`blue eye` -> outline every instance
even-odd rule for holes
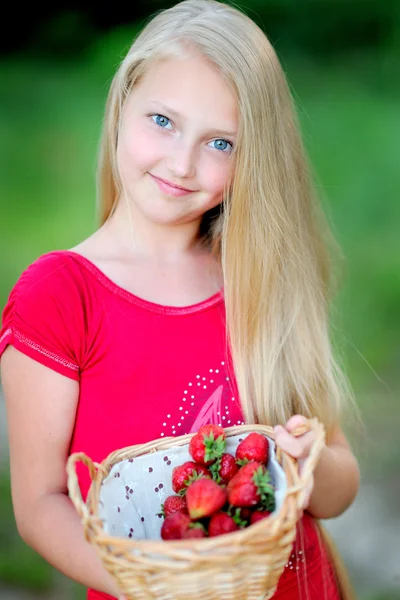
[[[229,152],[233,150],[233,146],[231,143],[226,140],[222,139],[216,139],[211,142],[211,144],[216,144],[212,147],[214,148],[221,151],[225,152]]]
[[[169,119],[163,115],[157,114],[150,116],[153,120],[159,127],[164,128],[168,128],[168,129],[172,128],[172,125]],[[171,128],[166,126],[171,125]]]

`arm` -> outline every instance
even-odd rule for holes
[[[324,448],[314,471],[314,486],[307,509],[316,518],[325,519],[339,516],[352,504],[358,492],[360,480],[360,474],[358,462],[351,449],[349,444],[341,430],[337,429],[329,442]]]
[[[360,480],[360,474],[358,462],[352,451],[346,438],[340,428],[336,428],[332,433],[326,445],[323,449],[314,471],[314,481],[307,504],[304,508],[316,518],[325,519],[336,517],[343,513],[353,502],[358,492]],[[293,457],[298,459],[302,467],[308,455],[313,442],[313,433],[309,432],[296,439],[289,433],[304,421],[303,417],[296,415],[289,420],[285,428],[279,426],[275,428],[276,436],[275,441],[280,447]]]
[[[3,355],[1,363],[1,372],[7,411],[9,436],[12,500],[17,527],[23,540],[57,569],[69,577],[85,586],[116,596],[118,592],[110,577],[104,568],[94,549],[84,538],[82,525],[73,505],[68,497],[66,465],[79,394],[79,383],[44,366],[21,353],[12,346],[8,346]]]

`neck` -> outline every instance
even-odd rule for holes
[[[162,262],[173,262],[185,256],[205,252],[200,246],[199,231],[201,219],[185,223],[173,224],[174,225],[151,222],[123,200],[121,200],[110,218],[102,228],[118,243],[120,248],[130,254],[134,253],[148,259],[152,259]]]

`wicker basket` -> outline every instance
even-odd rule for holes
[[[278,448],[277,457],[286,477],[287,490],[279,511],[249,527],[218,537],[169,541],[118,537],[106,533],[99,515],[99,500],[102,483],[113,467],[122,461],[160,450],[164,451],[187,445],[194,434],[166,438],[125,448],[112,453],[100,464],[95,463],[83,453],[75,453],[69,457],[67,465],[69,495],[81,519],[86,539],[94,546],[105,567],[128,600],[253,600],[266,600],[272,597],[291,552],[296,533],[296,524],[300,517],[304,495],[325,440],[324,427],[315,419],[310,419],[306,426],[296,431],[294,435],[299,435],[312,428],[316,435],[310,455],[299,477],[297,461]],[[256,431],[274,439],[273,427],[259,425],[242,425],[225,428],[227,438]],[[80,461],[88,467],[92,482],[85,502],[83,502],[76,472],[76,465]]]

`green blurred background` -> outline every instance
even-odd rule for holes
[[[400,446],[399,442],[400,342],[400,142],[400,4],[399,0],[245,0],[235,3],[263,27],[276,49],[291,86],[300,117],[305,142],[315,171],[319,191],[344,257],[341,285],[332,310],[334,339],[352,383],[367,433],[351,439],[362,467],[362,485],[355,504],[340,518],[326,522],[349,568],[359,598],[363,600],[400,600]],[[0,70],[0,307],[5,305],[10,290],[23,269],[44,252],[73,246],[96,228],[94,180],[97,148],[106,94],[115,70],[139,27],[157,10],[175,3],[147,0],[122,8],[58,4],[43,14],[37,5],[27,6],[22,19],[16,2],[1,42]],[[0,600],[68,600],[85,598],[84,590],[54,571],[18,538],[11,510],[4,403],[0,396]]]

